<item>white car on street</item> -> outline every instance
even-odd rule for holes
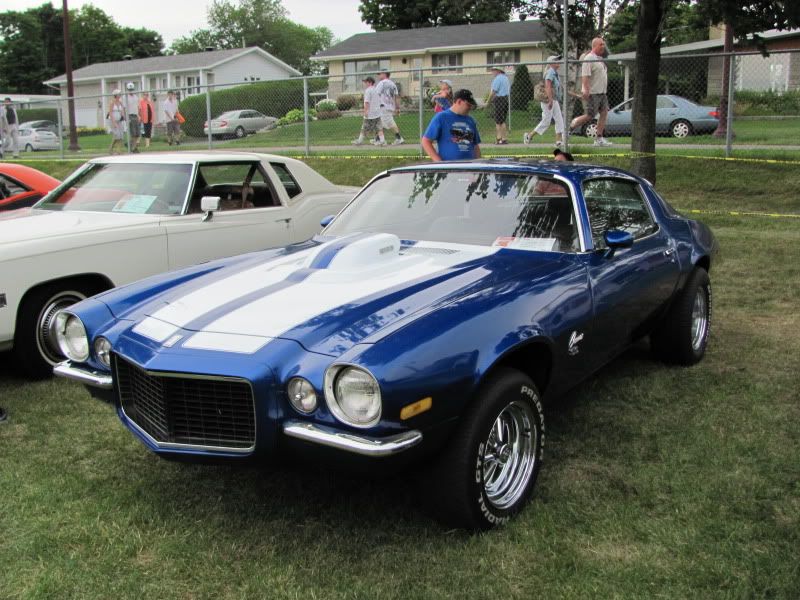
[[[53,366],[63,359],[54,336],[55,316],[60,310],[92,294],[155,274],[227,256],[305,241],[319,231],[322,218],[338,212],[355,194],[359,188],[336,186],[302,162],[281,156],[250,153],[185,152],[99,158],[89,161],[33,207],[3,212],[0,216],[0,351],[12,350],[20,367],[31,377],[49,376]]]
[[[57,135],[51,131],[44,129],[20,128],[18,132],[19,140],[19,148],[29,152],[44,150],[58,150],[60,147],[60,141]]]

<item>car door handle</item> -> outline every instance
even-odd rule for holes
[[[674,249],[670,248],[663,251],[663,256],[669,258],[672,263],[676,262],[675,251]]]
[[[292,219],[291,217],[287,217],[287,218],[276,219],[275,222],[278,223],[283,222],[287,224],[288,225]]]

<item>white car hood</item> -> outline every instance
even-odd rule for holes
[[[83,235],[92,232],[126,228],[149,223],[158,224],[163,215],[144,215],[140,214],[41,210],[26,208],[0,213],[0,244],[5,245],[10,243],[49,239],[61,236]]]

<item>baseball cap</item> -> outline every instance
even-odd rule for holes
[[[131,91],[135,89],[135,87],[134,83],[130,82],[129,81],[126,85],[126,89],[130,91]]]
[[[111,93],[116,96],[121,94],[121,90],[117,88],[114,88]]]
[[[492,66],[490,70],[497,71],[504,74],[505,73],[504,69],[499,66]]]
[[[553,150],[553,152],[554,157],[561,155],[565,157],[567,161],[574,161],[574,159],[573,155],[569,152],[564,151],[558,148],[557,148]]]
[[[443,79],[439,80],[439,83],[443,83],[447,85],[451,88],[453,88],[453,84],[451,80],[447,79]]]
[[[547,58],[547,62],[550,63],[557,62],[562,60],[562,57],[558,55],[552,55]]]
[[[461,100],[465,101],[469,104],[474,108],[477,107],[477,103],[475,100],[471,91],[467,89],[461,89],[454,93],[453,97],[454,101]]]
[[[375,82],[374,78],[370,76],[368,76],[364,78],[363,77],[362,82],[368,82],[374,84]]]

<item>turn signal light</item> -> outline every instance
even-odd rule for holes
[[[432,406],[432,397],[427,397],[423,399],[408,405],[401,409],[400,414],[400,420],[406,420],[429,410]]]

